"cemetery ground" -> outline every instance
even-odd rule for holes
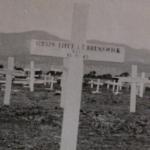
[[[91,94],[91,90],[88,86],[83,88],[82,94],[82,98],[80,114],[80,119],[78,141],[78,150],[150,150],[150,96],[150,90],[146,90],[143,98],[137,97],[137,109],[136,113],[129,113],[129,91],[124,90],[123,94],[115,95],[109,90],[104,87],[101,93],[97,94]],[[19,89],[17,90],[12,90],[11,102],[11,106],[3,106],[3,99],[4,93],[2,90],[0,93],[0,150],[59,150],[59,145],[61,138],[61,133],[63,114],[63,110],[60,106],[60,95],[55,95],[54,91],[47,91],[41,87],[36,87],[34,92],[31,92],[27,89],[20,87],[14,87],[13,85],[13,89]]]

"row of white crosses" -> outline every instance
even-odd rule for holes
[[[133,79],[130,77],[118,77],[118,81],[108,81],[104,82],[107,84],[107,89],[111,88],[110,87],[111,84],[112,86],[112,92],[116,94],[118,94],[121,89],[122,89],[123,85],[123,83],[127,82],[129,83],[133,82],[131,80]],[[139,88],[139,91],[137,90],[137,95],[138,93],[140,97],[143,97],[144,87],[144,86],[146,83],[150,83],[150,82],[149,80],[145,78],[145,73],[143,72],[142,71],[141,78],[140,77],[136,77],[137,81],[136,82],[137,84],[136,85],[138,90]]]
[[[107,84],[107,88],[108,90],[110,88],[110,84],[112,86],[112,90],[114,94],[118,94],[119,92],[120,89],[121,91],[122,86],[121,82],[118,82],[114,81],[116,80],[112,81],[107,80],[109,81],[103,81],[103,82],[99,79],[98,78],[95,82],[94,79],[92,79],[88,82],[90,85],[91,89],[93,89],[94,85],[98,85],[96,87],[96,91],[91,92],[94,94],[99,93],[100,93],[99,89],[101,88],[99,87],[105,84],[103,83]]]
[[[96,94],[100,93],[100,87],[103,85],[103,81],[102,83],[100,79],[96,79],[96,80],[95,82],[92,78],[88,83],[90,84],[92,89],[93,89],[94,85],[96,85],[96,90],[91,92],[94,94]]]
[[[24,80],[26,81],[22,81],[18,82],[17,80],[13,83],[18,84],[16,83],[20,84],[21,83],[25,86],[26,85],[30,85],[26,87],[29,87],[31,92],[35,91],[34,90],[35,74],[35,72],[34,61],[31,61],[30,64],[30,75],[29,79]]]
[[[109,80],[104,82],[107,84],[107,89],[111,88],[109,87],[112,86],[112,92],[115,94],[119,94],[119,92],[122,88],[122,83],[118,81],[118,83],[116,80],[112,81]]]
[[[20,71],[14,70],[14,59],[13,57],[9,57],[8,60],[8,67],[9,68],[0,70],[0,74],[6,75],[6,81],[1,82],[1,84],[5,84],[4,95],[4,105],[10,105],[11,92],[12,88],[12,84],[13,78],[15,78],[17,76],[24,76],[24,73]],[[34,90],[35,76],[35,72],[34,61],[31,61],[30,66],[30,76],[29,83],[30,91],[33,92]],[[56,82],[53,77],[50,80],[49,78],[50,86],[50,90],[53,90],[53,84],[56,83]],[[19,83],[21,83],[20,81]],[[28,83],[27,81],[26,83]]]
[[[85,56],[88,56],[88,59],[92,60],[101,61],[106,61],[123,62],[124,58],[124,51],[119,50],[121,51],[118,53],[105,52],[97,51],[88,51],[85,49],[86,45],[86,30],[87,26],[88,10],[88,5],[84,4],[75,4],[74,6],[73,17],[72,29],[71,40],[72,44],[71,48],[60,48],[58,42],[56,41],[52,41],[52,43],[54,42],[55,43],[51,45],[51,40],[48,45],[42,46],[38,44],[40,42],[37,40],[33,40],[31,46],[31,54],[36,55],[59,57],[65,58],[64,59],[64,67],[67,71],[64,71],[64,77],[63,82],[66,78],[65,83],[62,83],[63,86],[61,100],[62,101],[61,105],[63,106],[64,110],[64,115],[63,119],[62,132],[60,149],[63,150],[76,150],[77,145],[78,129],[79,121],[80,107],[81,99],[82,85],[83,73],[84,65],[83,63]]]
[[[114,81],[105,81],[106,85],[107,83],[107,88],[109,89],[111,84],[112,88],[112,90],[114,94],[118,94],[121,89],[122,89],[123,83],[128,82],[130,85],[131,83],[130,99],[130,112],[135,112],[136,110],[136,96],[138,93],[140,97],[143,97],[145,84],[150,84],[150,80],[147,78],[145,78],[145,73],[143,72],[141,73],[141,77],[138,77],[137,74],[137,67],[136,65],[132,65],[132,76],[130,77],[120,77],[117,83],[114,79]],[[94,80],[90,80],[91,88],[93,88],[93,86],[95,83],[95,81]],[[99,86],[97,86],[97,90],[92,93],[98,93],[99,91]],[[99,84],[100,82],[101,81],[97,82],[98,85],[103,85],[101,84],[103,83]],[[139,88],[139,92],[138,90]]]
[[[13,77],[18,76],[24,76],[24,73],[20,71],[14,70],[14,59],[13,57],[9,57],[8,60],[8,69],[6,69],[0,70],[0,74],[5,74],[6,76],[6,81],[3,81],[3,83],[6,83],[5,93],[9,93],[9,94],[5,94],[7,95],[11,95],[10,94],[10,90],[12,85],[12,81]],[[29,81],[30,87],[30,91],[33,91],[34,89],[34,85],[33,87],[34,83],[34,63],[35,62],[31,61],[31,73]],[[15,84],[19,83],[20,84],[21,82],[14,81]],[[7,88],[8,84],[10,88],[9,89],[8,91]]]
[[[47,75],[45,73],[44,78],[41,82],[39,79],[39,81],[35,79],[35,72],[36,68],[35,70],[35,65],[34,61],[31,61],[30,64],[30,71],[29,84],[28,82],[26,83],[30,85],[29,86],[31,92],[35,91],[34,90],[34,85],[39,83],[39,84],[43,83],[45,85],[48,83],[50,86],[49,90],[53,90],[54,86],[54,82],[55,84],[57,82],[54,77],[55,76]]]

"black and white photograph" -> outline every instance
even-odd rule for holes
[[[0,0],[0,150],[150,150],[150,0]]]

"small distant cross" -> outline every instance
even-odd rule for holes
[[[93,83],[96,85],[96,91],[91,92],[94,94],[99,93],[100,93],[99,88],[100,90],[100,86],[104,85],[103,84],[100,79],[97,79],[97,81]]]

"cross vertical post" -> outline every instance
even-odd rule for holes
[[[54,76],[51,76],[50,83],[50,90],[53,90],[54,88],[54,83],[56,83]]]
[[[61,82],[61,98],[60,105],[63,109],[65,105],[65,101],[66,97],[65,98],[66,92],[66,88],[67,84],[66,83],[68,82],[66,82],[68,74],[68,67],[67,67],[69,63],[68,58],[64,58],[63,61],[63,67],[64,65],[63,72]]]
[[[34,90],[34,84],[35,78],[35,74],[34,61],[31,61],[30,64],[30,91],[33,92]]]
[[[96,92],[99,93],[100,83],[100,79],[98,79],[97,82]]]
[[[48,85],[47,84],[47,75],[48,74],[44,73],[44,86]]]
[[[136,90],[137,90],[136,86],[136,82],[132,82],[131,85],[130,99],[130,112],[133,112],[133,114],[136,110]],[[137,76],[137,66],[136,65],[132,65],[132,73],[131,74],[132,78],[136,78]]]
[[[69,67],[68,73],[66,87],[64,116],[63,120],[61,142],[61,150],[76,150],[77,145],[78,133],[79,118],[80,110],[81,96],[82,88],[83,68],[83,56],[80,50],[77,47],[72,50],[76,51],[71,53],[72,56],[68,58],[69,64],[68,69]],[[73,17],[72,32],[72,36],[71,40],[75,43],[78,44],[85,43],[86,39],[86,29],[88,13],[88,7],[87,5],[75,4],[74,6]]]
[[[15,70],[14,69],[14,58],[13,57],[9,57],[8,60],[8,73],[6,75],[6,84],[4,98],[4,105],[10,105],[10,98],[11,94],[12,80],[12,76],[11,71]]]
[[[143,79],[140,84],[140,91],[139,96],[142,97],[143,97],[144,91],[144,82],[145,76],[145,72],[142,72],[141,77],[141,79]]]
[[[93,89],[94,85],[94,81],[91,79],[89,82],[91,89]]]
[[[97,82],[95,82],[96,86],[96,91],[91,92],[94,94],[100,93],[100,89],[99,91],[100,87],[100,86],[104,85],[103,84],[100,79],[97,79]]]
[[[81,97],[82,85],[82,78],[83,72],[80,71],[83,70],[83,61],[81,57],[77,58],[71,58],[70,60],[70,67],[68,74],[68,78],[67,81],[65,98],[64,105],[65,103],[64,110],[63,126],[62,133],[61,150],[69,150],[71,149],[76,150],[77,141],[78,133],[79,118],[80,110]],[[71,67],[71,66],[75,66],[73,67]],[[74,76],[74,78],[71,77]],[[69,145],[68,143],[69,141]]]
[[[116,80],[114,83],[113,81],[113,87],[115,84],[116,88],[114,88],[113,93],[117,95],[118,94],[119,94],[120,89],[121,91],[122,86],[120,81],[117,82]]]
[[[51,83],[51,81],[52,75],[50,74],[49,73],[47,79],[48,77],[48,82],[47,80],[49,86]]]
[[[113,84],[112,90],[114,94],[115,90],[116,84],[115,85],[116,81],[114,80],[112,86]]]
[[[105,82],[107,83],[107,89],[110,89],[110,81]]]

